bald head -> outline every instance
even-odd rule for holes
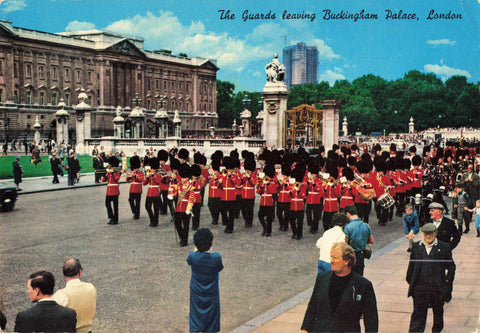
[[[63,273],[65,277],[75,277],[80,275],[81,273],[82,267],[79,260],[74,258],[72,258],[66,260],[63,265]]]

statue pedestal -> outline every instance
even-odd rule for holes
[[[274,147],[281,150],[285,145],[284,131],[285,127],[285,112],[287,109],[287,104],[288,90],[284,82],[267,82],[263,91],[264,104],[263,115],[264,115],[262,131],[268,147]]]

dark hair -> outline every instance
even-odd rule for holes
[[[207,228],[200,228],[194,235],[193,240],[196,247],[199,252],[203,252],[207,251],[211,248],[213,240],[213,235],[211,231]]]
[[[351,205],[349,205],[345,207],[345,213],[347,213],[351,215],[358,215],[358,211],[356,207],[357,206]]]
[[[335,213],[332,218],[331,224],[332,228],[334,226],[338,226],[342,227],[346,225],[349,221],[349,220],[345,213]]]
[[[42,294],[45,295],[52,295],[54,290],[55,283],[55,279],[52,273],[47,271],[39,271],[35,273],[34,273],[29,276],[29,280],[31,280],[30,284],[33,289],[38,288],[39,288]]]
[[[66,260],[63,265],[63,273],[65,277],[73,277],[79,274],[82,269],[82,268],[81,264],[79,260],[75,258],[71,258]]]

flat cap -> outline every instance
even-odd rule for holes
[[[421,231],[424,233],[432,233],[436,231],[436,228],[434,224],[432,223],[427,223],[421,227]]]
[[[439,209],[443,211],[444,209],[443,205],[440,204],[436,202],[432,202],[428,207],[430,209]]]

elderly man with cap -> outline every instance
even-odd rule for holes
[[[443,217],[444,206],[438,203],[434,202],[428,206],[432,223],[434,224],[437,230],[437,238],[442,241],[450,245],[450,249],[453,250],[458,244],[460,242],[461,234],[455,225],[454,221],[444,216]]]
[[[433,223],[428,223],[421,227],[423,234],[423,240],[414,243],[411,254],[407,272],[406,279],[409,285],[408,296],[412,296],[414,304],[414,308],[411,317],[409,332],[424,332],[425,329],[428,307],[432,307],[434,317],[433,322],[432,332],[440,332],[443,328],[443,309],[444,303],[450,295],[455,273],[455,264],[452,258],[452,254],[450,246],[436,237],[438,230]]]

